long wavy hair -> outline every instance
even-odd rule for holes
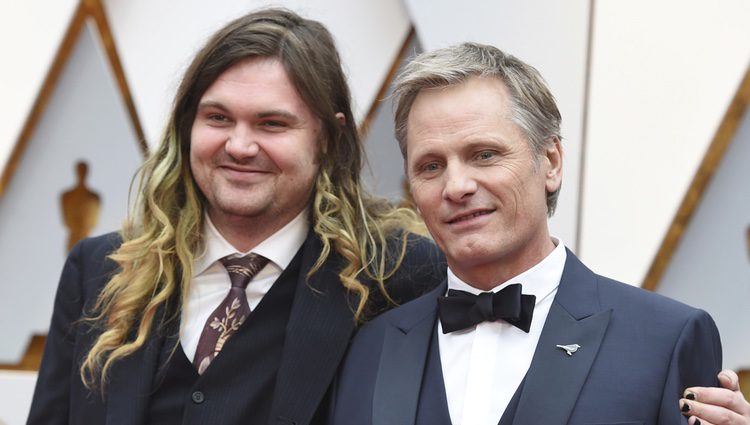
[[[365,194],[360,185],[360,173],[363,163],[363,148],[354,123],[348,86],[332,36],[319,22],[302,18],[286,9],[264,9],[241,17],[229,23],[211,37],[190,64],[176,93],[170,118],[160,144],[138,172],[136,200],[121,232],[123,244],[109,257],[119,265],[119,270],[109,281],[84,319],[101,331],[80,367],[80,376],[86,386],[106,385],[108,371],[115,362],[143,347],[155,325],[173,319],[180,310],[159,307],[182,302],[182,295],[187,293],[193,274],[193,261],[203,248],[202,231],[206,199],[196,185],[189,164],[190,136],[199,100],[212,83],[228,68],[249,57],[273,57],[281,62],[301,97],[320,120],[322,132],[319,150],[320,169],[316,179],[311,209],[313,228],[322,243],[323,249],[308,277],[317,271],[333,252],[342,257],[344,265],[339,273],[341,284],[354,295],[353,313],[356,323],[365,319],[371,290],[364,280],[372,281],[390,303],[383,283],[400,265],[405,254],[409,229],[421,231],[420,219],[410,209],[398,208]],[[335,117],[337,111],[345,115],[344,125]],[[173,311],[161,316],[158,311]]]

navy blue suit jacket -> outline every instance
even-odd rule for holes
[[[569,251],[562,278],[520,393],[513,423],[519,425],[582,424],[684,424],[687,420],[680,414],[678,401],[685,387],[696,385],[717,386],[716,374],[721,370],[721,348],[718,332],[712,319],[707,313],[653,293],[596,275]],[[437,309],[436,299],[447,291],[445,281],[441,286],[416,300],[382,315],[364,327],[355,337],[342,367],[333,398],[331,423],[335,425],[397,425],[415,423],[430,339],[435,332]],[[582,347],[570,357],[555,345],[576,343]],[[441,409],[440,400],[422,400],[422,405]]]

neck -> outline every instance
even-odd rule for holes
[[[449,259],[449,265],[454,274],[465,283],[477,289],[484,291],[489,291],[497,286],[530,269],[542,261],[555,249],[555,245],[548,234],[537,243],[526,244],[517,252],[512,252],[495,261],[486,264],[462,265],[454,266]]]
[[[270,237],[296,218],[297,213],[285,220],[276,220],[273,222],[268,222],[251,217],[228,216],[220,214],[213,214],[209,210],[208,215],[216,229],[238,252],[246,252],[251,250]]]

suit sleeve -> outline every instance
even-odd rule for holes
[[[668,424],[687,423],[687,417],[683,416],[679,409],[679,401],[685,388],[692,386],[719,386],[717,375],[722,367],[722,349],[718,330],[713,320],[705,311],[697,310],[695,314],[687,321],[676,344],[673,352],[661,402],[658,424]]]
[[[81,254],[81,242],[72,249],[63,269],[55,300],[51,323],[45,345],[42,363],[40,368],[27,425],[67,424],[69,418],[70,392],[72,375],[77,376],[77,368],[73,363],[73,355],[75,342],[77,321],[81,318],[84,304],[80,264]]]

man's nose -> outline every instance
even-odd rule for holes
[[[260,149],[257,132],[253,131],[249,126],[242,125],[238,125],[230,133],[225,145],[226,152],[235,159],[241,159],[257,155]]]
[[[460,164],[448,164],[445,173],[445,186],[443,192],[444,199],[454,202],[463,202],[478,190],[478,186],[470,168]]]

